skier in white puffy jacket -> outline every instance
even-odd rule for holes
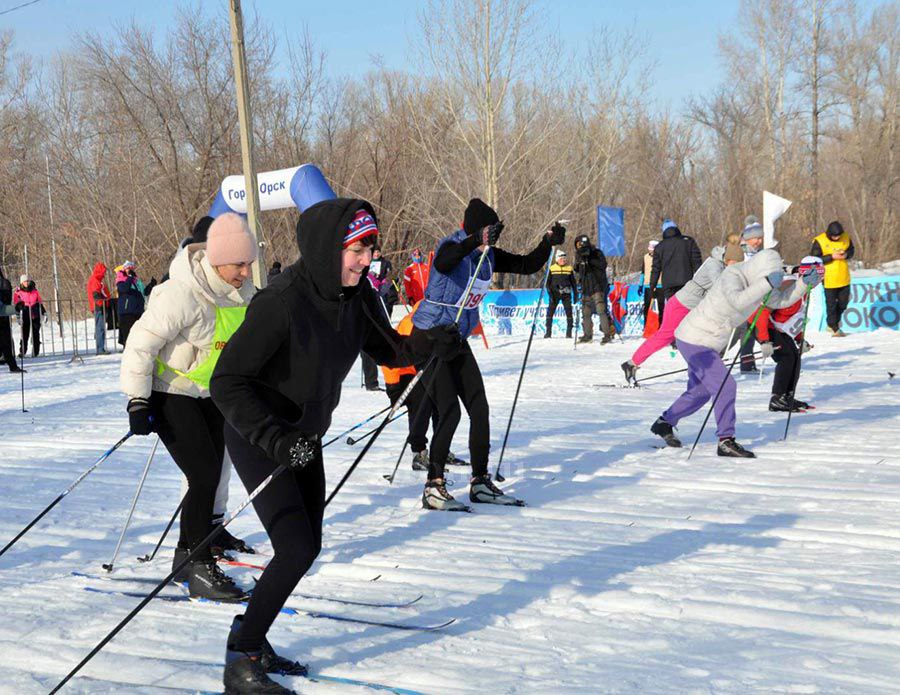
[[[769,308],[787,307],[800,299],[806,291],[804,281],[786,276],[781,257],[774,249],[766,249],[748,260],[725,269],[697,307],[690,312],[675,332],[676,346],[688,364],[688,382],[686,390],[651,426],[651,431],[664,439],[669,446],[682,446],[672,430],[680,421],[700,409],[710,398],[715,398],[715,414],[719,441],[717,452],[721,456],[754,458],[754,454],[735,441],[735,412],[736,384],[719,355],[726,347],[731,331],[743,322],[762,303]]]
[[[210,534],[215,496],[224,458],[224,418],[209,395],[209,381],[222,350],[241,322],[255,289],[249,279],[251,262],[257,257],[256,243],[245,221],[234,213],[225,213],[212,222],[206,244],[190,244],[173,259],[168,280],[157,287],[143,315],[133,326],[123,354],[120,379],[122,391],[130,397],[127,409],[132,434],[147,435],[155,430],[188,481],[181,517],[181,536],[174,563],[178,564]],[[195,554],[186,577],[191,596],[238,602],[246,595],[217,566],[208,545]]]

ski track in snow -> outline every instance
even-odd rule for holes
[[[620,365],[638,342],[577,346],[563,339],[535,340],[504,462],[505,488],[528,501],[526,508],[477,507],[471,516],[422,511],[419,501],[424,474],[411,471],[409,451],[392,487],[381,478],[392,469],[405,434],[405,418],[387,429],[326,513],[324,552],[297,592],[367,600],[401,600],[423,593],[424,598],[410,608],[385,610],[328,605],[328,610],[367,618],[429,623],[456,616],[457,623],[438,633],[412,633],[281,614],[269,636],[279,651],[310,663],[313,671],[430,693],[871,693],[900,692],[900,456],[895,442],[900,415],[896,362],[900,336],[885,330],[838,340],[819,335],[805,360],[797,395],[818,408],[792,417],[789,441],[781,442],[786,415],[767,412],[771,373],[739,380],[738,439],[757,453],[755,461],[716,457],[712,419],[691,461],[686,457],[705,410],[681,424],[685,450],[657,450],[648,426],[682,389],[682,374],[654,380],[644,389],[595,389],[593,384],[621,382]],[[46,693],[138,602],[134,598],[93,594],[81,589],[102,581],[71,577],[72,570],[96,574],[109,561],[153,439],[135,437],[116,452],[0,559],[0,662],[6,667],[1,693]],[[125,399],[118,391],[118,356],[88,357],[78,366],[59,358],[27,362],[26,413],[22,413],[18,377],[0,377],[0,490],[0,544],[13,536],[126,432]],[[235,607],[153,601],[65,689],[74,693],[219,692],[225,638]],[[178,501],[180,474],[160,446],[117,564],[117,575],[163,576],[169,570],[176,528],[152,565],[139,565],[134,558],[150,551]],[[523,338],[494,338],[489,352],[472,342],[483,370],[492,414],[494,470],[525,346]],[[386,405],[385,395],[360,390],[358,365],[348,378],[332,430],[335,434]],[[339,441],[325,452],[330,489],[359,449]],[[252,507],[232,524],[232,531],[270,552]],[[280,680],[302,693],[371,692],[363,688],[285,678]],[[640,377],[677,368],[683,361],[663,350],[644,365]],[[455,495],[467,497],[465,470],[452,467]],[[256,570],[225,568],[249,586]],[[324,603],[294,597],[290,605],[326,610]],[[232,474],[232,507],[247,494]],[[465,455],[465,415],[453,451]],[[148,585],[114,583],[144,592]]]

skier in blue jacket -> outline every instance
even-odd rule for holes
[[[493,273],[534,274],[547,262],[553,246],[564,243],[566,229],[558,224],[545,234],[538,245],[527,255],[514,254],[495,247],[503,227],[495,210],[476,197],[470,201],[465,212],[463,227],[438,242],[423,300],[413,318],[414,333],[453,324],[461,303],[466,300],[459,321],[459,332],[463,340],[459,353],[449,360],[434,363],[435,374],[423,377],[431,380],[429,394],[438,417],[438,426],[432,438],[427,482],[423,494],[423,508],[450,511],[467,511],[469,507],[457,501],[447,492],[444,481],[444,470],[452,438],[461,417],[460,399],[470,418],[469,445],[472,474],[469,498],[472,502],[510,505],[522,503],[505,494],[492,483],[487,469],[490,445],[489,410],[480,369],[466,340],[479,322],[479,306],[490,285]],[[482,254],[486,249],[486,257],[475,275]],[[465,295],[471,282],[471,291]]]

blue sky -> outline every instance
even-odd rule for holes
[[[615,31],[633,29],[648,40],[648,57],[658,63],[652,92],[660,106],[678,108],[684,95],[709,91],[723,79],[717,49],[719,33],[727,31],[737,15],[737,0],[683,0],[677,3],[654,0],[621,1],[605,0],[538,0],[538,7],[549,31],[557,31],[565,42],[586,48],[596,27],[604,25]],[[372,55],[380,55],[389,67],[404,68],[411,38],[417,31],[417,14],[427,3],[423,0],[342,0],[338,3],[290,0],[244,0],[245,14],[255,10],[280,34],[300,32],[306,24],[318,46],[326,50],[330,75],[358,75],[370,68]],[[172,0],[41,0],[34,5],[0,16],[0,31],[13,29],[18,49],[46,58],[70,46],[71,34],[91,29],[103,32],[132,19],[162,31],[170,25],[180,3]],[[202,3],[205,14],[221,13],[222,21],[227,23],[227,0],[207,0]],[[19,4],[25,0],[0,0],[0,11]]]

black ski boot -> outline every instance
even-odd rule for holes
[[[791,402],[795,408],[802,412],[812,408],[812,407],[809,403],[793,398],[793,396],[790,396]]]
[[[223,526],[210,543],[210,550],[214,557],[225,556],[226,551],[231,551],[248,554],[254,554],[257,552],[243,540],[234,536]],[[221,524],[223,518],[219,517],[213,519],[213,526]]]
[[[682,447],[682,443],[674,434],[673,427],[660,416],[651,426],[651,432],[663,438],[667,446],[675,448],[679,448]]]
[[[626,381],[629,385],[636,386],[636,374],[638,367],[631,362],[631,360],[622,363],[621,367],[625,375]]]
[[[180,547],[180,546],[175,549],[172,566],[173,571],[185,560],[190,552],[188,548]],[[188,582],[190,575],[190,564],[186,564],[173,578],[172,581],[178,583]]]
[[[741,446],[732,436],[719,440],[717,451],[718,456],[729,457],[756,458],[755,454]]]
[[[252,652],[245,652],[226,649],[226,663],[223,676],[224,690],[225,695],[254,695],[258,694],[275,695],[293,695],[295,691],[286,688],[269,678],[263,665],[262,658],[262,651]]]
[[[202,560],[190,562],[189,593],[192,598],[204,598],[224,602],[240,602],[247,599],[248,594],[236,585],[233,580],[220,569],[214,560]]]
[[[418,452],[414,452],[412,463],[412,470],[419,471],[428,470],[429,458],[426,450]]]
[[[455,466],[464,466],[468,467],[470,465],[469,462],[458,457],[451,451],[450,451],[447,458],[446,465]]]
[[[786,395],[772,395],[768,407],[769,411],[774,412],[799,412],[800,409],[796,403]]]
[[[308,666],[277,655],[267,638],[259,651],[260,655],[259,660],[265,672],[281,675],[308,676]],[[236,615],[233,620],[227,643],[227,650],[234,650],[243,620],[244,615]]]

